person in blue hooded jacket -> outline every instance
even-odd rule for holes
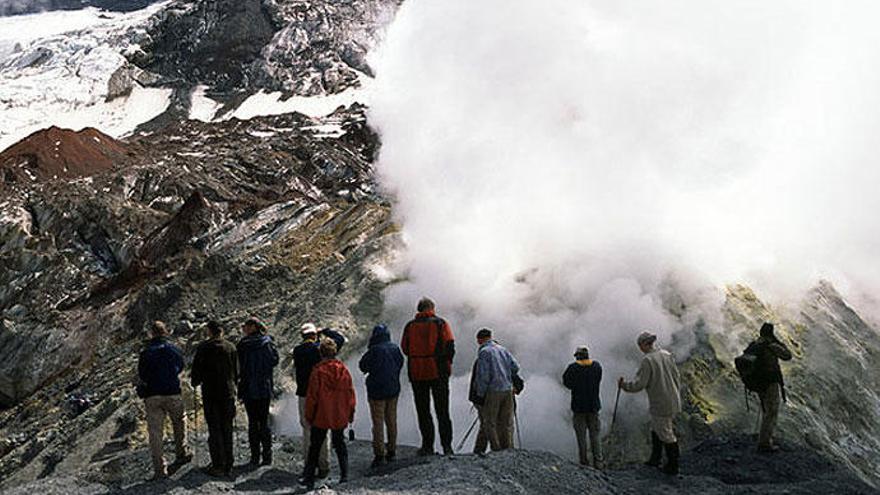
[[[367,352],[363,355],[359,363],[360,370],[367,375],[366,383],[371,414],[374,458],[372,467],[377,467],[395,458],[396,452],[397,426],[396,422],[397,412],[397,403],[401,388],[399,376],[404,363],[404,357],[398,345],[391,341],[390,333],[386,325],[380,324],[374,327]],[[384,431],[387,427],[387,446],[384,442]]]
[[[244,336],[237,345],[237,351],[239,362],[239,372],[238,395],[244,404],[248,419],[248,436],[251,453],[250,465],[255,466],[260,464],[269,466],[272,461],[271,432],[269,425],[269,408],[274,388],[273,377],[274,368],[279,362],[279,356],[271,336],[267,335],[265,328],[256,318],[250,318],[243,325]]]

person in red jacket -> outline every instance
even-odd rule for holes
[[[311,425],[309,452],[301,482],[311,490],[314,486],[315,472],[318,462],[321,447],[326,438],[329,429],[331,433],[331,442],[340,466],[340,483],[347,481],[348,467],[348,453],[344,438],[344,432],[347,425],[353,423],[356,403],[356,397],[351,375],[345,365],[336,358],[337,350],[336,342],[326,338],[320,345],[322,361],[313,367],[310,377],[307,391],[305,411],[307,423]]]
[[[439,433],[444,455],[453,454],[452,443],[452,424],[449,413],[449,380],[455,350],[454,345],[454,337],[449,324],[444,320],[436,316],[434,302],[428,298],[422,298],[418,304],[416,317],[405,326],[401,343],[401,349],[408,358],[408,372],[412,387],[422,441],[419,456],[434,455],[434,426],[430,411],[431,398],[433,397],[435,411],[437,416]]]

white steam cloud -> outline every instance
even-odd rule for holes
[[[723,284],[745,281],[773,297],[790,298],[824,276],[851,293],[871,293],[880,287],[880,229],[873,217],[880,209],[878,151],[880,147],[880,31],[873,26],[880,7],[875,2],[729,1],[712,0],[623,3],[613,0],[406,0],[373,62],[378,77],[370,117],[383,142],[378,168],[381,181],[394,198],[406,245],[400,264],[409,282],[392,287],[386,296],[396,336],[422,294],[434,296],[441,314],[453,323],[462,352],[455,367],[460,380],[466,380],[473,354],[473,333],[481,326],[495,327],[497,338],[516,352],[529,378],[522,409],[526,446],[566,451],[574,448],[568,423],[567,398],[558,378],[577,344],[586,343],[606,368],[603,399],[609,417],[617,375],[633,373],[639,356],[632,340],[640,330],[652,329],[679,354],[688,352],[688,328],[698,320],[715,318]],[[463,393],[457,393],[456,441],[469,422]],[[688,303],[685,315],[670,315],[675,295]],[[412,430],[403,439],[415,442],[419,436]]]

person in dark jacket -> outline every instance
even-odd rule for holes
[[[404,357],[399,347],[391,341],[390,333],[386,325],[380,324],[374,327],[367,351],[360,360],[359,365],[360,370],[367,375],[366,384],[372,423],[373,449],[374,454],[373,467],[377,467],[395,458],[397,434],[397,403],[401,388],[399,376],[404,363]],[[384,439],[387,427],[387,447]]]
[[[204,471],[211,476],[228,476],[231,472],[234,460],[233,451],[233,429],[236,410],[235,403],[235,385],[238,380],[238,358],[235,346],[225,339],[222,327],[215,321],[210,321],[207,325],[209,339],[200,344],[196,350],[191,371],[191,380],[193,388],[201,386],[204,415],[207,424],[209,436],[208,440],[211,459],[211,465]]]
[[[293,349],[293,361],[297,390],[299,418],[303,433],[302,452],[303,459],[307,459],[310,445],[311,426],[306,419],[305,408],[309,381],[312,370],[321,360],[319,337],[319,333],[314,323],[304,323],[300,330],[302,342]],[[329,440],[325,440],[320,450],[317,463],[318,469],[318,478],[324,479],[329,473]]]
[[[192,455],[186,448],[186,431],[184,419],[184,410],[179,377],[184,368],[184,361],[180,349],[170,342],[168,329],[162,321],[154,321],[151,326],[149,340],[139,356],[137,394],[144,399],[151,455],[154,471],[154,479],[167,478],[167,469],[163,453],[163,433],[166,415],[172,422],[176,454],[176,459],[172,466],[180,466],[192,460]]]
[[[765,377],[766,384],[764,390],[758,393],[762,406],[761,423],[759,433],[757,450],[762,453],[772,453],[778,451],[778,447],[773,442],[773,436],[781,404],[785,399],[784,382],[779,360],[787,361],[792,359],[792,354],[786,345],[779,341],[774,332],[774,325],[770,323],[764,323],[761,328],[759,338],[750,345],[758,357],[756,364],[761,376]]]
[[[336,359],[336,345],[332,339],[324,339],[320,346],[322,362],[315,366],[309,380],[306,410],[307,421],[312,425],[311,442],[304,475],[300,482],[310,489],[314,486],[315,472],[319,451],[329,431],[340,469],[340,483],[347,482],[348,464],[348,453],[344,438],[345,427],[353,422],[356,404],[355,392],[351,376],[344,363]]]
[[[422,440],[418,455],[425,456],[434,454],[434,425],[430,411],[431,401],[433,397],[440,438],[444,454],[449,455],[453,454],[452,444],[453,430],[449,410],[449,382],[455,350],[453,333],[449,324],[443,319],[436,316],[434,302],[428,298],[422,298],[418,304],[416,317],[405,325],[401,342],[401,349],[408,359],[408,374],[411,382]]]
[[[334,341],[337,347],[337,356],[342,352],[342,349],[347,340],[343,334],[331,328],[327,327],[320,330],[318,333],[319,340],[323,338],[328,338]]]
[[[248,419],[248,435],[251,453],[250,465],[270,465],[272,461],[272,437],[269,425],[269,408],[273,391],[273,369],[279,362],[279,356],[272,338],[268,335],[264,326],[256,318],[249,318],[243,326],[244,336],[237,345],[239,364],[239,373],[238,395],[244,404]],[[261,445],[262,447],[262,463],[261,460]]]
[[[579,459],[581,465],[589,465],[587,450],[587,432],[589,432],[589,443],[593,458],[593,466],[597,469],[602,469],[602,457],[599,437],[601,425],[599,415],[601,404],[599,394],[602,375],[602,369],[599,362],[590,359],[588,347],[582,346],[577,348],[574,354],[576,361],[568,366],[563,375],[563,385],[571,391],[571,408],[573,415],[573,424],[578,445]]]

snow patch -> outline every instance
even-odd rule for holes
[[[250,130],[246,132],[253,137],[262,138],[266,138],[271,137],[276,135],[276,132],[270,131],[266,131]]]
[[[193,120],[198,120],[204,122],[212,122],[217,112],[222,106],[222,104],[212,99],[206,95],[207,86],[199,85],[193,91],[190,96],[190,109],[189,118]]]
[[[341,123],[325,123],[325,124],[306,126],[302,127],[302,130],[312,133],[316,138],[320,139],[333,138],[333,139],[341,137],[345,134],[345,130],[343,130]]]
[[[373,79],[365,75],[361,75],[359,79],[361,86],[357,88],[350,88],[340,93],[329,95],[306,97],[296,95],[283,101],[281,92],[270,92],[260,91],[247,99],[236,109],[223,115],[220,119],[225,120],[233,118],[245,120],[260,116],[267,116],[278,115],[296,112],[312,117],[322,117],[331,113],[340,107],[344,107],[356,103],[369,104]]]

